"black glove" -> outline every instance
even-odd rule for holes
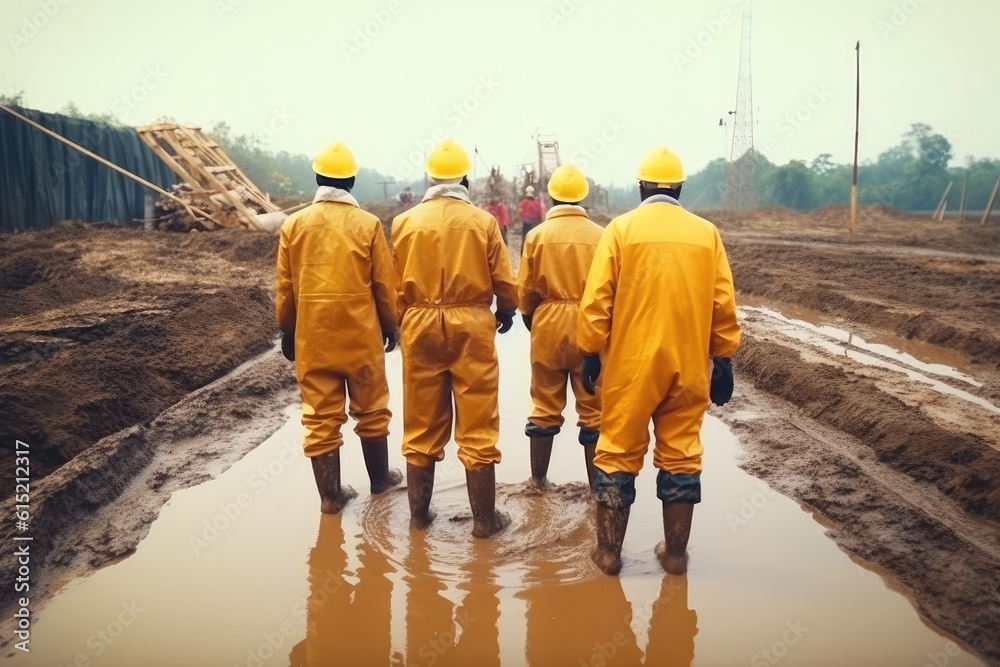
[[[384,344],[384,349],[386,353],[392,352],[396,347],[399,341],[400,333],[398,329],[394,331],[382,331],[382,337]]]
[[[295,349],[294,332],[290,333],[283,332],[281,344],[282,353],[288,361],[295,361]]]
[[[599,355],[587,355],[583,357],[582,374],[582,380],[585,390],[592,395],[596,395],[596,383],[601,371],[601,363]]]
[[[522,314],[522,320],[527,330],[530,332],[532,327],[532,315]]]
[[[710,387],[710,394],[711,402],[719,406],[725,405],[732,397],[734,389],[734,379],[732,367],[732,360],[729,358],[714,358]]]
[[[514,315],[516,311],[509,311],[503,312],[497,311],[495,314],[497,325],[497,330],[499,334],[503,334],[507,332],[512,328]]]

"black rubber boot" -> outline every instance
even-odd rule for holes
[[[321,513],[336,514],[341,512],[349,500],[357,496],[356,490],[349,486],[341,487],[340,449],[322,455],[310,458],[321,502]]]
[[[593,490],[597,469],[593,462],[596,452],[596,443],[582,446],[584,447],[585,461],[589,487]]]
[[[371,494],[378,494],[383,493],[402,483],[403,475],[399,470],[394,468],[390,469],[388,465],[388,458],[387,437],[376,440],[361,440],[363,454],[366,467],[371,483]]]
[[[507,527],[510,522],[509,516],[496,510],[495,503],[495,464],[490,464],[477,470],[466,470],[466,475],[470,505],[474,521],[473,530],[473,536],[477,538],[487,538]]]
[[[425,530],[432,523],[436,515],[430,509],[430,504],[433,493],[435,464],[432,462],[429,466],[423,467],[407,463],[407,484],[408,496],[411,518],[410,525],[411,529]]]
[[[694,503],[686,502],[663,502],[663,513],[664,542],[657,545],[655,552],[664,570],[669,574],[680,575],[687,573],[688,559],[687,549],[693,517]]]
[[[630,513],[630,507],[619,502],[617,507],[598,501],[596,508],[596,521],[597,545],[591,553],[591,557],[596,566],[604,573],[613,576],[618,575],[622,567],[621,553]]]
[[[530,461],[532,481],[540,488],[545,488],[551,485],[547,478],[547,471],[549,467],[551,457],[553,442],[553,436],[530,436]]]

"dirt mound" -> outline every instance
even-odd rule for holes
[[[807,416],[857,438],[870,448],[878,460],[905,474],[917,482],[935,487],[969,513],[1000,522],[1000,453],[979,436],[945,428],[899,399],[884,392],[872,380],[848,373],[835,366],[805,362],[799,358],[799,351],[780,344],[745,336],[736,360],[740,373],[761,389],[798,405]]]
[[[120,229],[95,229],[81,225],[61,225],[42,232],[18,234],[0,239],[0,313],[0,441],[6,449],[18,438],[31,444],[33,482],[48,474],[105,436],[151,419],[189,392],[222,376],[247,359],[264,351],[274,341],[273,299],[268,287],[273,281],[276,238],[269,235],[238,232],[181,235]],[[3,475],[6,481],[13,472],[8,466]]]

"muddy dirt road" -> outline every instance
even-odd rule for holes
[[[308,464],[301,458],[298,409],[289,409],[290,421],[276,435],[217,479],[174,494],[134,556],[66,588],[38,617],[32,660],[17,655],[10,664],[70,664],[81,656],[100,665],[512,665],[735,665],[780,655],[783,664],[821,666],[850,664],[921,665],[939,654],[958,666],[981,664],[949,638],[926,627],[906,599],[888,589],[877,575],[855,564],[824,535],[824,528],[792,502],[737,467],[738,442],[716,418],[708,419],[705,502],[698,510],[689,576],[667,577],[651,553],[662,535],[650,461],[640,480],[626,545],[623,577],[610,579],[597,572],[586,558],[594,533],[580,447],[570,431],[557,437],[551,474],[558,487],[542,495],[523,484],[528,475],[527,443],[520,431],[528,407],[526,362],[527,332],[518,328],[497,342],[507,364],[501,379],[504,462],[498,471],[500,504],[512,515],[513,525],[494,541],[473,541],[463,472],[450,446],[447,461],[438,467],[434,503],[439,518],[426,534],[409,531],[405,490],[370,498],[357,438],[348,433],[343,457],[347,476],[361,494],[342,516],[319,516]],[[388,356],[394,433],[399,433],[401,359],[398,352]]]
[[[461,470],[444,473],[436,500],[444,517],[426,541],[413,540],[405,526],[405,496],[356,503],[342,519],[319,519],[307,464],[298,454],[296,418],[263,446],[253,449],[286,419],[279,410],[294,398],[290,369],[274,350],[270,294],[273,277],[273,240],[253,235],[183,235],[67,228],[0,239],[0,323],[1,425],[22,430],[3,435],[46,443],[32,476],[40,497],[36,612],[41,664],[68,664],[81,653],[95,664],[150,664],[148,655],[171,656],[165,664],[322,664],[332,651],[357,662],[376,654],[386,664],[464,664],[471,650],[495,664],[549,664],[567,654],[593,665],[610,645],[622,664],[743,664],[780,643],[789,622],[811,628],[799,643],[780,647],[783,664],[914,664],[978,664],[958,646],[1000,665],[1000,345],[1000,231],[869,212],[862,220],[862,239],[849,243],[838,210],[804,215],[775,211],[716,215],[733,264],[746,339],[737,361],[738,387],[735,403],[716,413],[739,441],[716,420],[705,425],[712,467],[692,544],[692,571],[684,583],[661,576],[648,556],[660,530],[655,503],[635,512],[626,547],[626,572],[620,583],[595,575],[584,556],[592,533],[584,489],[570,485],[542,499],[518,485],[528,475],[523,427],[528,385],[523,329],[501,338],[504,498],[519,524],[504,543],[477,546],[465,539],[467,511]],[[135,599],[146,610],[97,661],[91,639]],[[578,480],[580,451],[564,437],[553,464],[557,482]],[[202,534],[243,490],[251,500],[230,528]],[[568,607],[593,611],[583,630],[554,611]],[[362,632],[372,640],[337,649],[334,639]],[[65,583],[132,554],[136,554],[51,596]],[[274,465],[286,471],[263,484],[258,471]],[[252,362],[207,388],[189,393],[252,358]],[[654,498],[648,474],[640,479],[640,497]],[[371,627],[333,622],[364,615]],[[448,630],[454,650],[434,649]],[[189,539],[198,536],[211,547],[196,550]],[[11,571],[7,553],[0,560],[5,579]],[[357,456],[351,473],[360,479],[363,469]],[[267,643],[279,631],[280,648]]]

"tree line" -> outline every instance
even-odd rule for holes
[[[967,178],[967,211],[982,211],[1000,174],[1000,159],[968,157],[963,166],[951,166],[953,152],[951,142],[926,123],[915,123],[902,137],[900,143],[859,166],[859,203],[864,206],[880,205],[906,211],[934,211],[948,183],[954,182],[949,198],[949,211],[957,211],[963,180]],[[829,153],[819,155],[809,163],[795,159],[783,165],[776,165],[760,152],[746,152],[738,161],[754,160],[756,193],[760,205],[784,207],[803,211],[830,206],[849,205],[853,166],[849,164],[835,163]],[[307,155],[270,150],[255,135],[234,133],[226,122],[216,123],[209,133],[260,188],[275,198],[307,198],[316,189],[310,159]],[[683,191],[684,205],[694,209],[723,208],[730,163],[719,157],[688,178]],[[381,200],[409,186],[418,192],[423,182],[382,184],[392,179],[373,169],[361,167],[354,193],[361,201]],[[607,190],[611,210],[624,210],[634,207],[638,201],[636,187],[610,185]],[[112,114],[84,114],[71,101],[58,113],[92,121],[118,124]],[[12,96],[0,95],[0,103],[22,106],[23,92]]]

